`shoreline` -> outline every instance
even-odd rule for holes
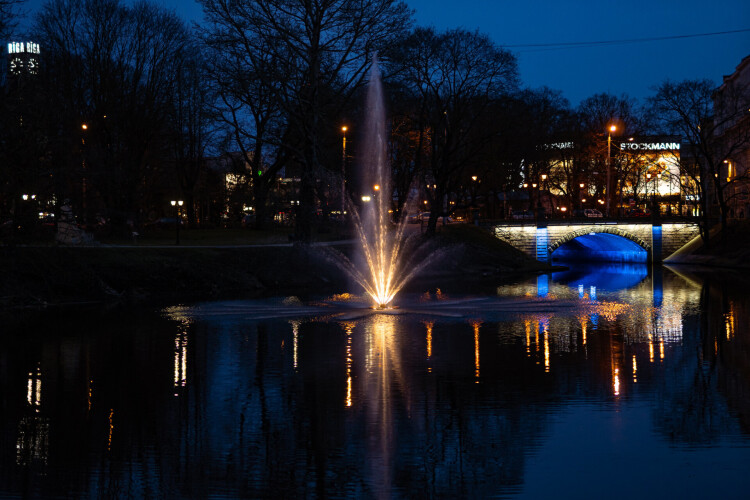
[[[205,247],[115,247],[107,246],[85,247],[0,247],[0,313],[6,314],[21,310],[25,311],[133,305],[163,304],[173,302],[251,298],[284,294],[301,295],[320,292],[340,292],[351,288],[351,280],[336,263],[337,253],[349,256],[354,248],[349,241],[325,245],[293,245]],[[444,245],[439,258],[413,279],[411,285],[437,281],[442,283],[463,281],[472,284],[510,279],[514,276],[550,272],[556,269],[506,252],[463,244],[437,242]]]

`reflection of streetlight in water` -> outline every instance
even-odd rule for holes
[[[41,365],[37,364],[36,369],[29,372],[26,385],[28,407],[32,412],[23,416],[19,422],[16,446],[16,464],[21,465],[30,465],[35,462],[47,465],[49,449],[49,419],[40,415],[42,395],[41,391],[42,385]]]
[[[426,342],[427,358],[430,362],[432,355],[432,335],[434,324],[434,322],[430,321],[426,321],[422,323],[424,323],[426,331]],[[431,372],[432,370],[431,366],[428,366],[428,372]]]
[[[479,336],[479,332],[481,324],[481,321],[473,321],[472,323],[474,334],[474,344],[475,366],[475,383],[479,383],[480,373],[480,347],[479,343],[480,339]]]
[[[342,324],[345,330],[347,339],[346,352],[346,369],[347,381],[346,398],[345,407],[352,407],[353,402],[352,395],[352,366],[353,362],[352,343],[352,333],[356,323],[347,322]]]

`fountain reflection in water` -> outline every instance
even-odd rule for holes
[[[405,217],[394,227],[392,215],[392,187],[390,179],[390,166],[386,158],[387,144],[384,98],[377,58],[373,59],[367,95],[367,120],[365,127],[362,159],[359,164],[362,194],[362,204],[359,210],[351,200],[349,204],[360,246],[360,256],[356,261],[362,264],[356,265],[344,257],[340,263],[373,300],[376,307],[386,308],[410,278],[428,263],[427,258],[416,264],[410,263],[403,256]]]

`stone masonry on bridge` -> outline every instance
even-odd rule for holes
[[[530,223],[508,223],[494,225],[494,234],[500,239],[529,255],[547,263],[553,252],[565,244],[581,236],[600,234],[612,234],[633,242],[648,253],[648,260],[661,261],[699,235],[697,224],[690,222],[678,222],[626,221],[602,221],[597,222],[585,221],[547,221],[543,224]]]

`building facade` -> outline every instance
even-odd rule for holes
[[[750,217],[750,172],[748,168],[750,164],[750,54],[740,62],[732,74],[724,76],[722,84],[714,94],[715,129],[721,150],[725,157],[720,174],[722,183],[725,185],[724,194],[727,201],[729,218],[742,219]]]

